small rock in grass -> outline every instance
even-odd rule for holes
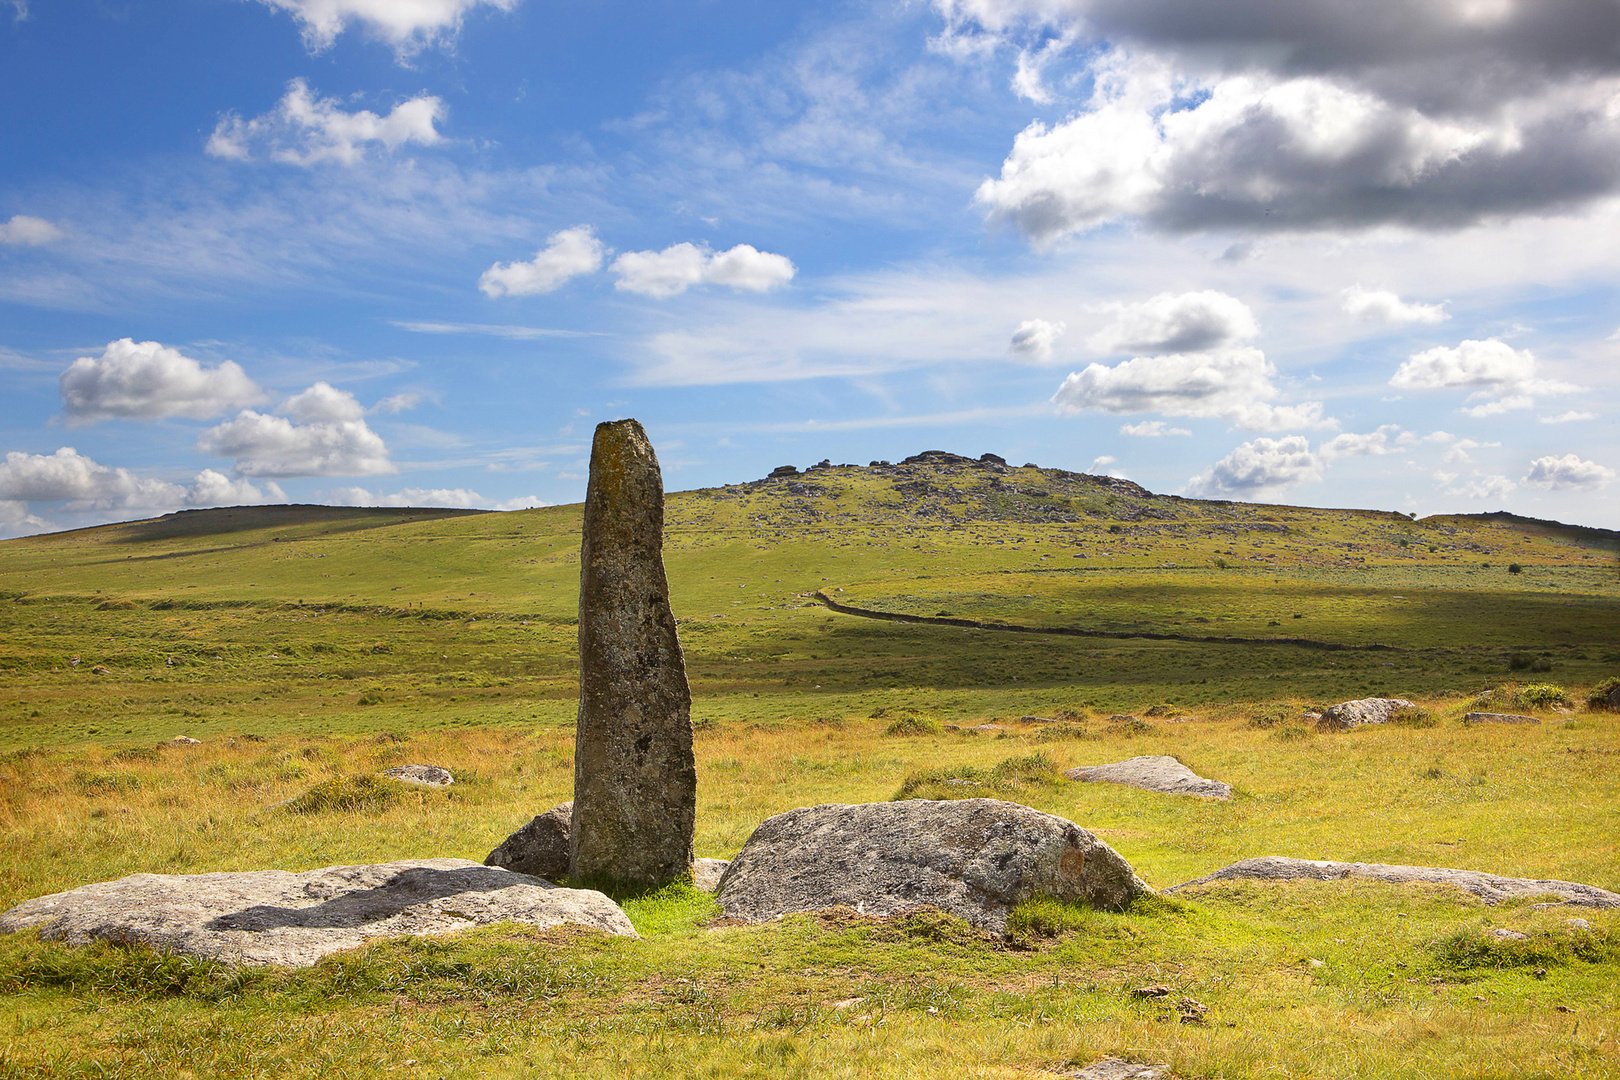
[[[415,764],[407,764],[384,770],[383,776],[405,783],[420,786],[437,788],[451,786],[454,782],[454,778],[448,770],[438,766]]]
[[[694,887],[702,891],[712,893],[717,891],[720,881],[730,864],[729,860],[713,858],[695,858],[692,867],[692,882]]]
[[[1231,787],[1226,783],[1201,777],[1175,758],[1167,755],[1134,757],[1118,763],[1071,768],[1063,773],[1067,779],[1086,782],[1111,782],[1162,793],[1199,796],[1218,799],[1230,799]]]
[[[1501,941],[1514,941],[1527,940],[1529,936],[1521,932],[1506,928],[1495,928],[1490,931],[1490,936],[1495,939]]]
[[[1145,998],[1156,998],[1165,997],[1172,993],[1172,987],[1161,984],[1154,984],[1133,989],[1131,993],[1135,996]]]
[[[508,837],[485,858],[484,865],[498,867],[554,881],[564,879],[569,874],[569,844],[573,801],[567,801],[536,817]]]
[[[1076,1080],[1171,1080],[1168,1065],[1133,1062],[1109,1056],[1067,1075]]]
[[[167,740],[167,745],[176,746],[184,746],[201,745],[201,740],[187,736],[178,734]]]
[[[1539,724],[1541,720],[1532,716],[1483,712],[1469,712],[1463,718],[1463,723],[1468,724],[1488,723],[1503,724]]]
[[[1582,931],[1590,931],[1591,925],[1588,920],[1581,918],[1570,918],[1565,920],[1565,925],[1571,929]]]
[[[1398,710],[1417,708],[1413,702],[1397,698],[1366,698],[1343,702],[1333,706],[1324,711],[1317,723],[1319,730],[1346,730],[1365,725],[1387,723]]]

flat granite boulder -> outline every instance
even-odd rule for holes
[[[784,914],[846,905],[868,915],[891,915],[930,905],[994,932],[1004,932],[1013,907],[1039,894],[1116,910],[1153,891],[1137,877],[1127,862],[1103,842],[1070,821],[1009,802],[984,798],[942,801],[916,800],[854,805],[832,804],[801,808],[769,819],[759,826],[721,878],[717,898],[727,916],[757,923]]]
[[[1118,763],[1073,768],[1065,771],[1064,776],[1071,780],[1086,782],[1112,782],[1157,792],[1220,799],[1230,799],[1232,789],[1226,783],[1201,777],[1171,755],[1134,757]]]
[[[719,884],[730,864],[728,860],[701,857],[694,859],[692,870],[692,885],[701,891],[712,893],[717,891]]]
[[[1475,871],[1432,867],[1322,861],[1270,856],[1243,860],[1202,877],[1165,890],[1171,892],[1198,885],[1231,880],[1335,880],[1361,878],[1400,884],[1427,883],[1453,885],[1477,896],[1492,905],[1508,900],[1553,895],[1566,904],[1599,908],[1620,908],[1620,894],[1592,886],[1564,881],[1512,878]]]
[[[566,878],[569,872],[569,845],[573,801],[560,804],[545,813],[534,818],[491,851],[484,861],[484,865],[497,867],[554,881]]]
[[[404,783],[417,786],[436,788],[454,785],[453,775],[446,769],[440,766],[416,764],[407,764],[389,768],[382,773],[383,776]]]
[[[599,892],[556,887],[540,879],[449,857],[368,865],[330,867],[298,873],[275,870],[178,875],[136,874],[26,901],[0,915],[0,933],[37,929],[43,938],[81,945],[96,941],[147,945],[162,951],[210,958],[232,964],[269,964],[302,967],[380,936],[444,934],[508,920],[544,929],[568,923],[627,937],[637,936],[628,918],[614,902]]]
[[[1398,710],[1416,708],[1415,704],[1408,700],[1396,698],[1367,698],[1342,702],[1323,711],[1317,723],[1319,730],[1346,730],[1365,725],[1387,723]]]
[[[1469,712],[1462,718],[1465,724],[1489,723],[1506,724],[1528,724],[1537,725],[1541,722],[1537,717],[1523,715],[1482,712]]]

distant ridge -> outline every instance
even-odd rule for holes
[[[350,529],[364,529],[418,521],[490,513],[486,510],[458,508],[387,507],[383,508],[325,506],[317,504],[274,504],[183,510],[156,518],[96,527],[120,530],[119,542],[134,542],[190,536],[211,535],[278,527],[291,527],[328,524],[344,526]]]

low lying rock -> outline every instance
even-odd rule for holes
[[[1430,867],[1321,861],[1268,856],[1239,861],[1204,877],[1164,890],[1168,892],[1220,881],[1249,879],[1286,881],[1361,878],[1400,884],[1428,883],[1453,885],[1481,898],[1488,904],[1496,904],[1507,900],[1548,895],[1557,896],[1565,904],[1598,908],[1620,908],[1620,895],[1594,886],[1557,880],[1508,878],[1477,871]]]
[[[1469,712],[1462,718],[1465,724],[1489,723],[1506,724],[1539,724],[1541,720],[1532,716],[1483,712]]]
[[[268,964],[302,967],[380,936],[445,934],[507,920],[545,928],[571,923],[622,936],[638,936],[622,910],[601,892],[560,888],[537,878],[448,857],[370,865],[330,867],[299,873],[274,870],[186,875],[137,874],[27,901],[0,915],[0,933],[37,929],[43,938],[81,946],[95,941],[147,945],[162,951],[209,958],[232,964]]]
[[[1366,698],[1342,702],[1323,711],[1317,725],[1320,730],[1346,730],[1363,725],[1387,723],[1397,710],[1417,707],[1411,701],[1395,698]]]
[[[1114,1057],[1106,1057],[1079,1070],[1065,1074],[1075,1080],[1170,1080],[1171,1074],[1166,1064],[1146,1064],[1128,1061]]]
[[[438,788],[454,785],[454,777],[446,768],[432,765],[407,764],[393,767],[384,771],[382,775],[404,783],[420,786]]]
[[[1522,932],[1506,928],[1499,928],[1491,929],[1490,935],[1493,939],[1501,941],[1517,941],[1528,940],[1528,935]]]
[[[566,878],[569,872],[569,839],[573,802],[569,801],[560,804],[520,828],[489,853],[483,865],[501,868],[554,881]]]
[[[1073,768],[1065,771],[1064,776],[1071,780],[1086,782],[1111,782],[1162,793],[1199,796],[1220,799],[1230,799],[1232,789],[1226,783],[1201,777],[1171,755],[1134,757],[1118,763]]]
[[[201,745],[201,740],[181,734],[177,734],[166,741],[166,745],[178,747]]]
[[[692,872],[693,886],[702,891],[712,893],[717,891],[719,884],[730,864],[729,860],[713,858],[696,858],[693,863]]]
[[[717,897],[727,916],[757,923],[785,914],[847,905],[866,915],[888,916],[928,904],[982,928],[1004,933],[1012,907],[1039,894],[1116,910],[1153,891],[1136,876],[1127,862],[1107,845],[1072,822],[1013,803],[988,798],[941,801],[917,800],[855,805],[831,804],[797,809],[762,822],[723,875]]]

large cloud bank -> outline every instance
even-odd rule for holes
[[[1034,123],[1018,135],[998,177],[985,181],[977,195],[993,220],[1009,222],[1040,244],[1129,216],[1171,232],[1231,227],[1250,231],[1348,229],[1392,224],[1428,229],[1456,228],[1497,217],[1564,211],[1620,191],[1620,6],[1609,0],[1415,0],[1397,5],[1340,0],[1228,0],[934,0],[946,19],[948,41],[1015,45],[1023,58],[1051,52],[1053,41],[1093,49],[1091,96],[1077,112],[1057,124]]]
[[[177,350],[154,341],[136,342],[126,337],[108,344],[100,357],[80,357],[59,377],[59,390],[68,422],[77,423],[114,418],[151,420],[166,417],[206,419],[261,401],[266,396],[235,362],[225,361],[210,369]]]

